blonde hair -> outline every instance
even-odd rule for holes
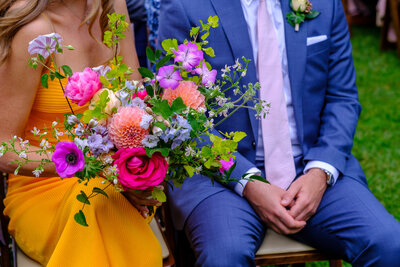
[[[29,23],[39,16],[47,8],[49,4],[55,2],[55,0],[32,0],[26,1],[26,4],[20,7],[11,9],[16,0],[0,0],[0,66],[7,59],[12,41],[17,32],[25,25]],[[103,33],[106,29],[108,24],[108,19],[107,14],[114,12],[113,0],[92,0],[92,6],[83,22],[84,23],[89,21],[89,34],[93,37],[91,30],[96,18],[100,15],[99,19],[100,21],[100,26]]]

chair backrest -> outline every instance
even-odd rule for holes
[[[3,200],[5,198],[6,190],[7,174],[3,173],[1,178],[0,185],[0,251],[1,255],[0,256],[0,260],[1,266],[6,267],[11,267],[11,261],[10,250],[9,248],[11,244],[11,240],[9,235],[8,232],[8,224],[9,220],[8,219],[3,213],[4,209],[4,205]]]

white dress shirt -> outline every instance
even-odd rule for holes
[[[281,60],[284,94],[286,102],[289,126],[289,131],[291,140],[293,156],[300,156],[302,152],[297,136],[297,131],[292,100],[290,82],[289,77],[287,56],[286,51],[284,25],[284,20],[282,12],[280,0],[266,0],[266,5],[269,17],[270,17],[274,26],[277,38]],[[241,0],[242,7],[244,16],[247,23],[250,40],[252,45],[253,55],[255,62],[256,70],[258,67],[257,61],[258,55],[257,19],[258,13],[259,0]],[[303,171],[306,172],[312,168],[318,168],[326,170],[333,174],[334,181],[335,183],[339,175],[338,170],[328,163],[319,161],[309,161]],[[262,131],[260,126],[259,128],[258,139],[256,151],[256,160],[264,160],[264,154],[262,138]],[[241,196],[244,188],[247,183],[246,179],[236,185],[235,190]],[[261,172],[256,168],[252,168],[247,172],[253,174],[258,174]]]

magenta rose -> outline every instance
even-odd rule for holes
[[[137,147],[135,148],[126,148],[120,149],[112,156],[115,160],[113,164],[117,166],[119,172],[118,179],[122,185],[128,188],[136,190],[143,190],[150,189],[160,184],[165,177],[168,169],[168,165],[165,159],[161,154],[156,151],[150,159],[146,154],[144,147]]]
[[[69,76],[68,82],[65,88],[65,92],[64,96],[68,97],[72,101],[80,106],[84,105],[91,100],[95,93],[102,88],[102,83],[100,82],[99,75],[90,68],[85,68],[83,72],[75,72],[70,78]]]

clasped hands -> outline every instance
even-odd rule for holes
[[[307,221],[316,211],[319,205],[323,195],[327,187],[326,180],[326,175],[323,170],[315,168],[310,170],[292,183],[288,190],[284,190],[271,184],[267,184],[257,180],[252,181],[247,183],[242,195],[246,198],[263,221],[272,229],[276,232],[282,234],[295,234],[305,227]]]

